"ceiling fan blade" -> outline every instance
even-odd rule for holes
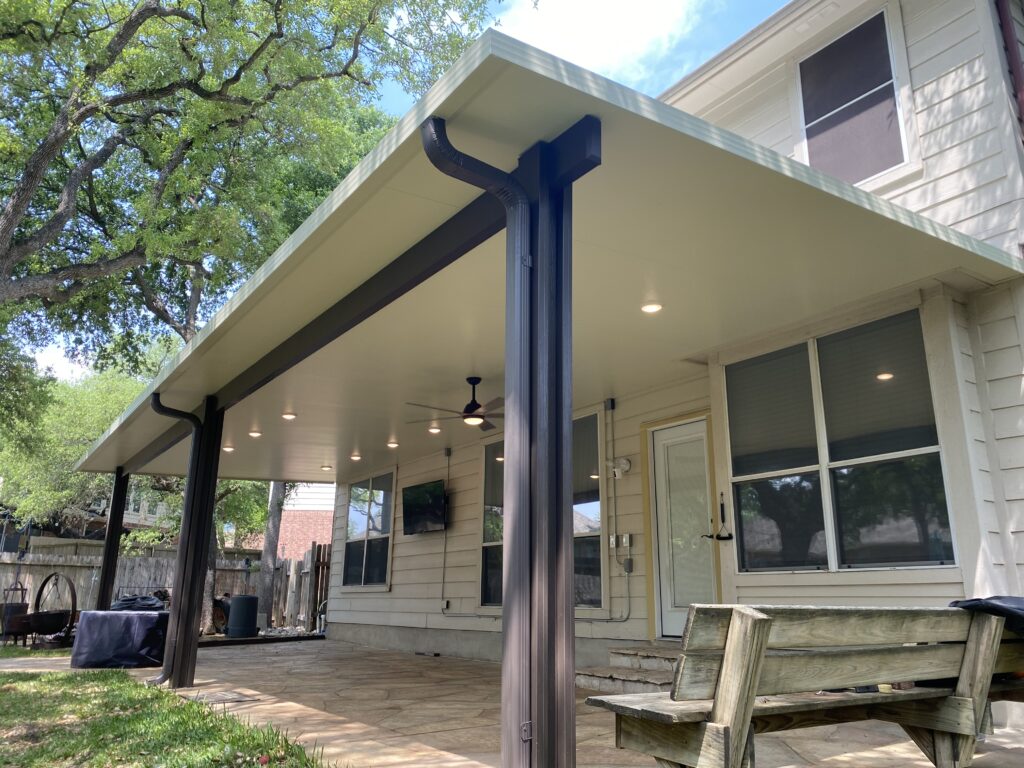
[[[501,413],[493,413],[488,412],[480,414],[480,415],[487,419],[503,419],[505,414]]]
[[[482,406],[482,408],[485,412],[498,409],[502,407],[504,403],[503,397],[497,397]]]
[[[424,404],[411,402],[406,402],[406,405],[417,407],[425,408],[441,412],[444,412],[462,415],[462,411]]]
[[[492,423],[485,419],[479,426],[480,431],[489,431],[494,429],[497,427]]]
[[[414,424],[431,423],[448,420],[454,420],[461,419],[461,416],[444,416],[431,419],[419,420],[414,421],[410,421],[404,422],[407,424]]]

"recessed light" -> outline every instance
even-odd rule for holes
[[[504,458],[503,456],[499,456],[494,459],[498,462],[504,462]]]
[[[478,416],[471,415],[463,418],[464,424],[471,426],[477,426],[481,425],[484,421],[484,419]]]
[[[435,425],[431,425],[433,426],[428,427],[428,432],[432,434],[438,434],[442,431],[440,427]]]
[[[657,302],[645,303],[647,304],[642,305],[641,310],[645,313],[650,314],[654,314],[662,310],[663,306]]]
[[[222,451],[229,453],[233,452],[236,449],[232,446],[224,446]]]
[[[361,455],[357,454],[352,454],[350,458],[352,459],[350,460],[357,462],[361,460]]]
[[[291,412],[285,412],[281,414],[283,419],[287,421],[291,421],[296,419],[296,414]]]
[[[324,464],[319,468],[323,471],[328,472],[333,470],[332,466],[328,464]]]
[[[399,445],[397,441],[392,440],[387,443],[387,447],[391,449],[394,449],[399,447]]]
[[[262,432],[258,430],[253,430],[248,433],[248,435],[252,438],[258,438],[262,436]]]
[[[600,475],[598,474],[591,474],[590,477],[590,479],[594,479],[595,480],[600,479]]]
[[[894,374],[890,372],[882,372],[877,374],[875,378],[879,381],[889,381],[894,379]]]

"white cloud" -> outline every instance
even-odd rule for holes
[[[660,88],[664,83],[663,69],[680,72],[682,62],[671,61],[679,43],[692,33],[708,0],[541,0],[535,9],[533,0],[507,0],[497,6],[498,30],[574,63],[641,90],[656,80]]]
[[[55,345],[48,345],[34,354],[37,366],[41,370],[48,370],[59,379],[66,381],[77,381],[89,373],[89,369],[67,358],[61,348]]]

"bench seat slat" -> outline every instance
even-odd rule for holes
[[[883,645],[918,642],[924,637],[934,642],[965,642],[972,614],[959,608],[923,608],[919,609],[788,606],[751,606],[747,607],[769,615],[773,622],[768,644],[769,649],[785,648],[863,645]],[[724,646],[732,611],[732,605],[692,605],[682,641],[684,651],[721,650]]]
[[[965,646],[957,643],[934,645],[900,646],[879,646],[806,650],[777,650],[766,653],[757,691],[758,695],[783,694],[870,685],[905,680],[917,681],[929,679],[955,678],[959,675]],[[686,653],[677,665],[671,696],[678,700],[702,700],[714,697],[722,663],[721,653]],[[1010,672],[1024,669],[1024,641],[1001,644],[994,673]]]

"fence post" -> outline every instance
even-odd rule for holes
[[[305,627],[307,631],[313,631],[315,628],[315,620],[317,604],[317,582],[318,548],[317,542],[313,540],[308,554],[309,566],[307,580],[304,585],[305,599],[307,607],[305,614]]]
[[[290,562],[290,569],[284,621],[284,626],[294,626],[297,620],[298,604],[300,596],[299,590],[299,586],[301,579],[301,569],[302,563],[300,559],[295,559]]]

